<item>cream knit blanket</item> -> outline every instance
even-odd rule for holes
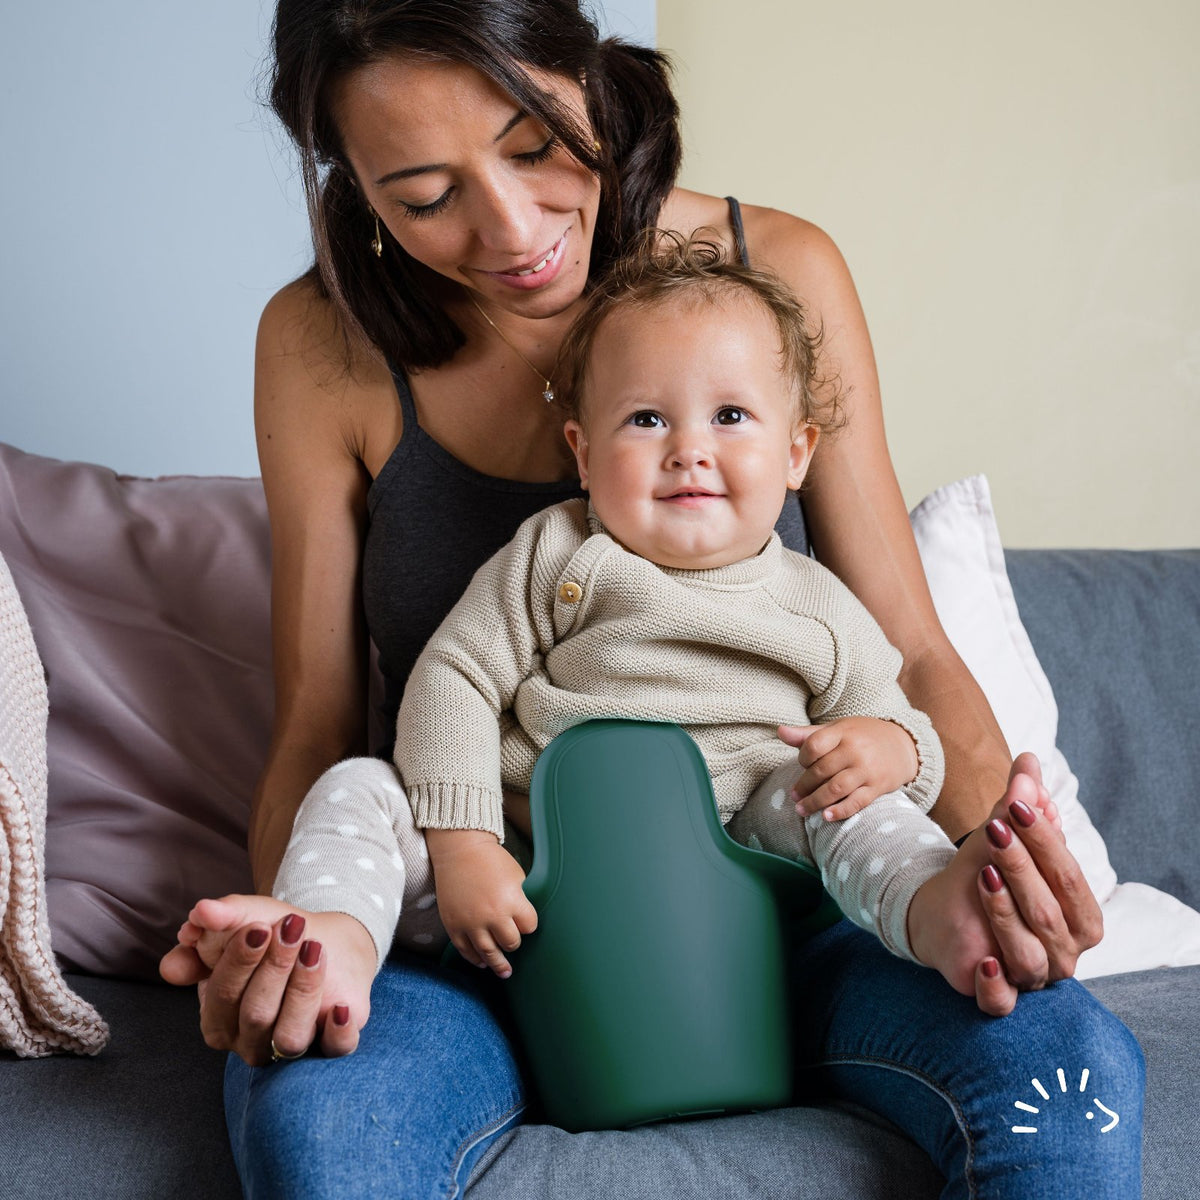
[[[51,950],[44,880],[44,847],[47,805],[47,750],[48,697],[44,673],[27,617],[6,562],[0,556],[0,823],[3,835],[0,841],[0,1046],[22,1057],[42,1057],[61,1052],[95,1055],[107,1044],[109,1029],[95,1009],[68,988]]]

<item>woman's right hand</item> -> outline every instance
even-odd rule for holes
[[[164,980],[179,985],[198,985],[201,1010],[201,1031],[208,1046],[234,1052],[252,1066],[268,1065],[273,1059],[272,1043],[281,1056],[295,1056],[315,1047],[328,1057],[353,1053],[370,1011],[369,996],[377,965],[374,943],[361,923],[342,913],[307,913],[262,896],[231,896],[199,902],[181,931],[184,940],[165,956],[159,968]]]

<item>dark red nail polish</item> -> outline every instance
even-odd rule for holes
[[[320,958],[322,947],[319,941],[305,941],[300,950],[299,958],[302,965],[308,968],[316,967]]]
[[[349,1022],[349,1009],[347,1005],[336,1005],[333,1010],[333,1020],[334,1024],[340,1027],[346,1026]]]
[[[253,950],[258,950],[266,943],[269,938],[269,931],[261,928],[257,928],[251,930],[246,937],[246,945]]]
[[[1013,834],[1007,825],[997,819],[987,821],[986,828],[987,836],[992,843],[999,848],[1006,848],[1011,845]]]
[[[990,865],[984,867],[981,873],[984,885],[989,892],[996,893],[1000,891],[1003,887],[1003,881],[1001,876],[994,866]]]
[[[1000,967],[998,961],[993,958],[988,958],[982,961],[982,972],[984,976],[990,979],[994,979],[998,977],[1000,972]]]
[[[305,919],[297,914],[291,914],[283,920],[281,928],[281,940],[286,945],[291,946],[299,942],[305,927]]]
[[[1013,819],[1024,828],[1029,828],[1036,821],[1036,815],[1027,805],[1020,801],[1013,801],[1009,807],[1009,811]]]

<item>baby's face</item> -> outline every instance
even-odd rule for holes
[[[686,295],[649,308],[621,310],[606,319],[598,329],[591,352],[582,423],[569,421],[565,430],[596,513],[615,538],[633,552],[663,566],[695,570],[723,566],[757,554],[768,540],[789,490],[800,486],[816,439],[816,430],[792,420],[792,392],[780,369],[778,332],[769,314],[750,297],[728,296],[716,303]]]

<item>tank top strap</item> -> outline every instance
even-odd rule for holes
[[[414,399],[405,373],[392,365],[390,368],[401,408],[403,421],[402,440],[407,439],[410,433],[416,431],[419,427]]]
[[[740,203],[735,197],[726,195],[725,199],[729,209],[730,222],[733,230],[738,261],[744,266],[748,267],[751,265],[747,247]]]

